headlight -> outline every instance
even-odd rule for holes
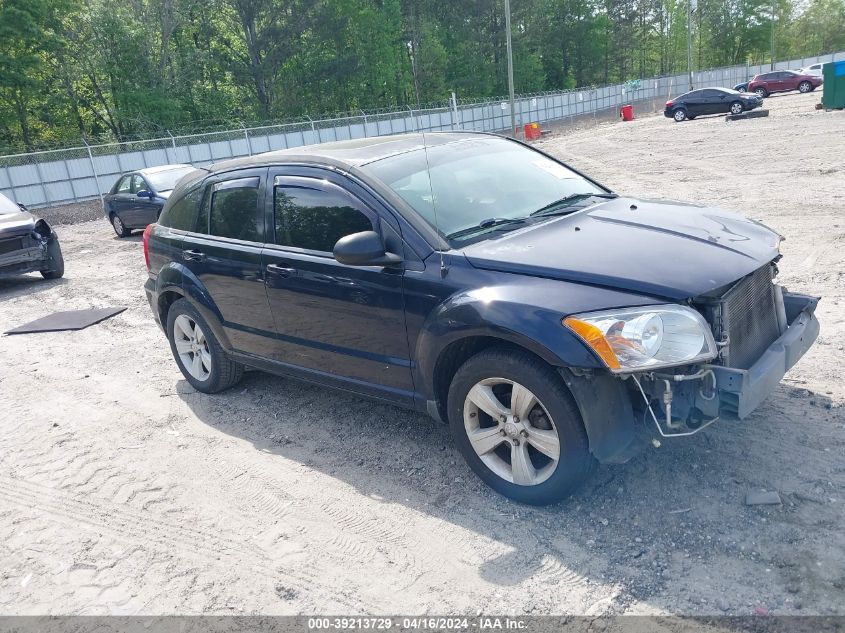
[[[564,319],[563,324],[581,338],[614,373],[623,373],[687,364],[716,358],[717,348],[708,324],[698,312],[685,306],[677,305],[662,305],[573,315]]]

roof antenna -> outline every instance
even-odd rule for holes
[[[424,154],[426,165],[427,174],[435,225],[435,228],[439,234],[440,232],[437,210],[437,204],[433,187],[431,175],[431,168],[428,154],[426,137],[424,128],[419,125],[419,130],[422,136]],[[440,274],[441,278],[445,278],[448,273],[448,268],[445,263],[443,249],[438,247],[440,263]],[[417,112],[421,111],[418,92],[416,96],[417,106]]]

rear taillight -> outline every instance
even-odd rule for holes
[[[667,101],[665,105],[667,107],[671,107],[673,105],[673,101]]]
[[[143,233],[143,250],[146,267],[150,270],[149,253],[149,240],[154,224],[149,224],[145,229]]]

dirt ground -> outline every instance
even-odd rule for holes
[[[0,282],[0,331],[57,310],[127,305],[125,313],[84,331],[0,337],[0,614],[159,614],[430,613],[575,614],[642,613],[721,614],[845,614],[845,277],[845,113],[813,111],[818,94],[767,98],[770,118],[727,123],[720,116],[679,124],[658,116],[608,123],[543,140],[542,147],[621,192],[646,197],[677,198],[737,209],[785,234],[780,279],[789,289],[822,296],[820,340],[758,411],[745,422],[722,421],[695,437],[665,442],[624,465],[600,467],[588,485],[568,502],[543,510],[516,505],[486,489],[463,463],[445,427],[421,415],[261,373],[251,373],[231,392],[211,396],[195,393],[181,377],[143,296],[144,267],[140,237],[118,240],[103,219],[59,227],[68,268],[64,279],[48,283],[35,276]],[[745,494],[760,489],[778,491],[783,505],[746,506]]]

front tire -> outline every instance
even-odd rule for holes
[[[737,101],[738,102],[733,102],[730,106],[730,113],[734,115],[738,115],[742,113],[744,109],[741,102]]]
[[[50,265],[49,269],[41,271],[41,275],[46,279],[57,279],[63,277],[64,271],[64,262],[58,238],[54,234],[52,241],[48,244],[47,249]]]
[[[757,88],[756,88],[754,92],[761,98],[765,98],[769,96],[769,94],[765,88],[759,87]]]
[[[805,94],[813,90],[813,85],[808,81],[803,81],[798,84],[798,89],[800,93]]]
[[[687,119],[687,115],[686,110],[680,108],[674,111],[673,116],[674,120],[679,123]]]
[[[551,504],[566,498],[589,476],[594,464],[580,413],[571,395],[555,371],[538,358],[520,350],[503,347],[488,349],[469,359],[455,374],[448,395],[448,421],[457,446],[473,471],[495,491],[519,502],[535,505]]]
[[[185,299],[179,299],[172,304],[167,315],[167,334],[174,358],[185,379],[198,391],[205,393],[216,393],[232,387],[241,380],[244,368],[242,364],[231,360],[216,340],[209,325],[194,307]]]
[[[111,223],[114,230],[117,236],[121,238],[127,237],[131,234],[131,230],[126,227],[120,218],[116,213],[113,213],[111,217]]]

